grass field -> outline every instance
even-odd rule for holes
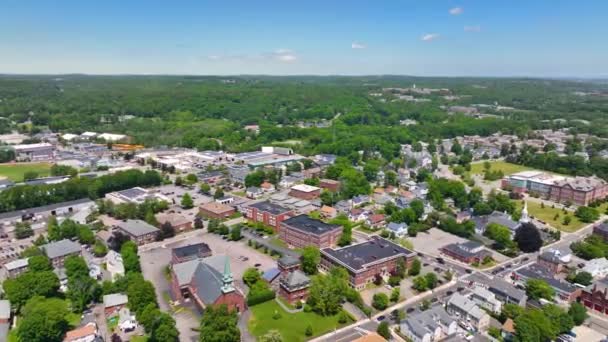
[[[15,182],[19,182],[23,181],[23,177],[25,173],[30,171],[34,171],[38,173],[39,177],[44,177],[50,174],[51,163],[16,163],[14,164],[0,164],[0,178],[5,177]]]
[[[574,216],[574,212],[568,211],[568,214],[571,218],[571,222],[567,225],[563,225],[563,219],[565,215],[562,209],[552,208],[550,204],[545,204],[545,208],[542,208],[540,203],[533,201],[527,201],[529,216],[534,217],[539,220],[545,222],[555,228],[565,232],[573,232],[578,230],[587,224],[582,222],[576,217]],[[518,210],[522,210],[522,205],[521,201],[516,201],[516,203]],[[555,219],[556,214],[560,215]]]
[[[501,170],[505,176],[518,172],[532,170],[532,168],[516,164],[509,163],[502,161],[490,161],[491,169],[489,170],[496,171]],[[477,163],[471,163],[471,169],[470,174],[483,174],[484,168],[484,162]]]
[[[305,341],[315,336],[321,335],[341,326],[338,322],[338,315],[326,317],[317,314],[313,312],[299,312],[294,314],[290,314],[286,312],[273,300],[250,307],[251,313],[252,314],[248,324],[249,332],[254,336],[259,337],[271,330],[278,330],[282,336],[284,341]],[[308,325],[311,325],[313,329],[313,336],[309,337],[305,336],[305,331]],[[272,318],[276,311],[281,314],[281,318],[277,319]]]

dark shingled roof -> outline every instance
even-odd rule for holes
[[[334,250],[330,248],[326,248],[322,250],[322,253],[356,271],[365,268],[366,265],[383,259],[399,256],[403,256],[404,257],[413,255],[413,252],[405,248],[390,241],[374,235],[371,240],[361,243]]]
[[[339,225],[328,224],[324,222],[319,220],[313,219],[306,215],[300,215],[287,219],[281,223],[297,229],[303,231],[313,234],[320,235],[336,229],[340,229]]]
[[[258,209],[258,211],[268,212],[273,215],[278,215],[286,212],[290,210],[286,208],[268,201],[261,201],[263,202],[259,202],[251,204],[250,207],[252,207]]]
[[[209,246],[205,243],[194,244],[175,248],[171,251],[180,259],[192,256],[197,256],[201,254],[205,255],[207,254],[211,254],[211,250]]]

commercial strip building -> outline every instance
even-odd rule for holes
[[[396,271],[398,260],[402,260],[405,266],[409,267],[415,258],[415,252],[409,250],[386,239],[374,235],[371,240],[337,249],[325,248],[321,250],[321,260],[320,267],[327,271],[336,266],[345,268],[350,276],[349,282],[352,287],[361,290],[368,284],[373,282],[376,277],[380,276],[386,279]]]
[[[303,248],[310,245],[316,246],[321,249],[335,246],[342,232],[342,226],[329,224],[319,220],[313,219],[306,215],[299,215],[287,219],[281,222],[279,232],[281,240],[290,246],[296,248]]]
[[[568,177],[551,174],[539,171],[524,171],[508,176],[502,180],[502,187],[506,189],[511,189],[516,192],[523,193],[532,193],[555,202],[562,203],[571,203],[577,205],[585,206],[592,202],[606,198],[608,195],[608,183],[600,178],[595,176],[587,177]]]
[[[159,229],[151,225],[144,221],[140,220],[127,220],[125,221],[120,221],[115,225],[115,229],[128,236],[130,240],[134,242],[138,245],[141,245],[155,241],[160,231]]]
[[[203,204],[199,208],[199,213],[201,216],[213,219],[225,219],[227,218],[236,212],[235,208],[229,205],[223,204],[216,202],[211,202]]]
[[[46,161],[51,160],[55,158],[55,148],[52,144],[46,143],[36,143],[32,144],[21,144],[12,146],[15,152],[17,162],[18,161]]]

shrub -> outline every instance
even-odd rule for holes
[[[306,328],[305,335],[308,336],[312,336],[313,334],[313,330],[312,325],[309,324]]]

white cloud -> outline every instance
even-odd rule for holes
[[[218,55],[210,55],[206,57],[210,60],[220,60],[222,57]]]
[[[471,26],[464,26],[464,31],[467,32],[480,32],[481,30],[481,26],[479,25],[475,25]]]
[[[463,13],[463,8],[459,7],[454,7],[449,10],[449,13],[452,15],[459,15]]]
[[[365,49],[367,46],[364,44],[358,42],[354,42],[351,44],[351,48],[354,49]]]
[[[296,55],[292,50],[284,48],[281,48],[276,50],[272,53],[273,58],[277,60],[283,62],[292,62],[298,59]]]
[[[437,33],[430,33],[422,36],[421,39],[423,41],[432,41],[437,39],[441,36]]]

